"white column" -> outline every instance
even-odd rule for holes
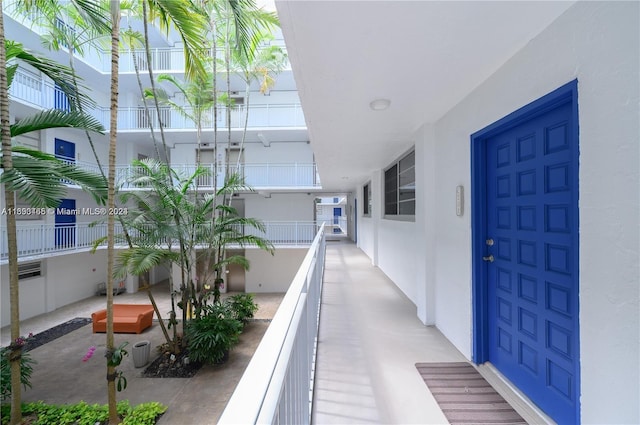
[[[380,263],[378,261],[379,229],[379,225],[384,215],[384,199],[383,176],[382,170],[377,170],[373,172],[371,182],[371,187],[372,207],[371,216],[373,224],[373,251],[372,264],[376,266]]]
[[[435,139],[433,127],[425,124],[416,134],[415,152],[416,156],[416,229],[418,242],[415,256],[416,272],[416,301],[418,318],[426,325],[435,325],[435,305],[436,247],[436,238],[435,188],[436,183],[435,166]]]

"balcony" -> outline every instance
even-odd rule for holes
[[[324,235],[318,234],[252,359],[219,420],[218,424],[259,423],[283,424],[406,423],[449,423],[415,368],[416,362],[466,362],[464,356],[434,327],[426,327],[416,318],[416,308],[378,268],[372,265],[370,259],[350,241],[324,244]]]
[[[232,130],[243,130],[245,125],[245,115],[249,113],[247,128],[306,128],[302,107],[298,102],[287,104],[258,104],[246,106],[237,106],[230,108],[218,107],[217,124],[219,129],[224,129],[227,125],[227,115],[230,114]],[[36,108],[50,109],[68,106],[61,91],[49,80],[29,71],[19,68],[16,73],[9,91],[9,96],[13,99],[19,100]],[[151,124],[158,129],[158,115],[154,109],[149,110],[151,117],[147,117],[144,107],[118,107],[118,131],[148,130]],[[160,107],[160,118],[166,130],[195,130],[196,126],[194,122],[169,107]],[[109,127],[109,108],[101,106],[95,106],[89,111],[108,131]],[[202,125],[206,129],[213,129],[213,109],[206,111]],[[189,114],[193,111],[187,106],[184,110]]]
[[[77,252],[89,251],[93,247],[94,241],[107,236],[106,222],[93,225],[86,223],[78,223],[74,225],[56,225],[52,223],[25,225],[19,225],[17,229],[18,251],[18,260],[41,258],[54,255],[62,255]],[[269,239],[276,247],[305,247],[311,244],[319,226],[315,222],[297,221],[271,221],[263,223],[265,227],[264,232],[246,227],[245,233]],[[0,231],[0,264],[6,264],[8,260],[7,228],[3,227]],[[96,214],[96,219],[100,218],[101,208],[89,208],[80,210],[77,214]],[[115,229],[116,235],[122,233],[121,223],[115,222]],[[104,249],[107,244],[101,244],[98,249]],[[126,248],[123,244],[116,248]]]
[[[316,164],[299,163],[287,164],[274,164],[270,163],[256,164],[247,163],[237,167],[231,166],[231,172],[239,173],[244,179],[244,183],[252,189],[258,191],[292,189],[312,189],[321,187],[317,171]],[[127,184],[131,177],[139,173],[134,165],[116,166],[116,182],[122,190],[141,189]],[[208,174],[199,177],[197,181],[198,189],[204,191],[214,191],[214,174],[216,170],[216,166],[212,164],[205,164],[201,166],[208,170]],[[192,175],[195,171],[195,166],[191,164],[171,164],[172,169],[183,175]],[[216,176],[218,189],[224,180],[224,172]]]
[[[302,128],[306,126],[301,106],[298,102],[290,104],[255,104],[247,106],[237,106],[230,108],[222,107],[218,108],[216,120],[218,129],[225,129],[227,125],[227,118],[230,114],[231,124],[231,129],[245,129],[245,116],[248,112],[248,120],[246,124],[248,128],[281,128],[285,127]],[[152,126],[158,128],[158,115],[154,109],[150,109],[150,117],[147,117],[144,107],[124,107],[118,109],[118,131],[137,130],[147,130]],[[194,122],[177,111],[168,107],[160,107],[160,119],[166,130],[195,130],[196,126]],[[205,112],[201,125],[203,129],[214,129],[214,112],[212,108]],[[109,111],[105,108],[99,108],[96,115],[107,127]],[[187,114],[192,115],[193,110],[189,107],[183,108]]]
[[[157,73],[185,73],[185,65],[184,50],[179,47],[150,48],[152,70]],[[123,48],[120,52],[119,73],[134,73],[136,64],[140,72],[145,72],[149,69],[146,51],[142,49],[128,50]],[[101,49],[97,51],[87,51],[85,56],[77,56],[75,57],[100,72],[107,75],[111,72],[111,52]],[[14,1],[6,1],[7,5],[3,6],[3,12],[16,21],[22,24],[37,34],[45,37],[49,35],[48,31],[38,24],[37,16],[33,13],[27,16],[17,13],[13,5]],[[280,38],[269,41],[263,47],[278,46],[286,53],[285,40]],[[58,19],[55,25],[60,29],[67,31],[76,32],[73,27]],[[216,56],[223,59],[225,53],[223,49],[217,49]],[[285,69],[291,70],[290,62],[286,61]]]

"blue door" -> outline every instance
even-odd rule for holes
[[[61,139],[55,138],[55,147],[54,145],[55,153],[55,157],[62,160],[66,162],[75,162],[75,144]]]
[[[486,321],[476,321],[476,326],[484,327],[476,343],[485,344],[485,353],[474,352],[477,360],[489,361],[546,413],[560,424],[571,424],[579,422],[578,247],[578,151],[576,107],[573,97],[552,98],[537,108],[537,112],[514,117],[482,140],[485,150],[480,156],[485,170],[479,191],[484,193],[483,209],[473,221],[480,226],[474,229],[476,248],[483,261],[476,259],[480,289],[474,292],[475,296],[482,294]]]
[[[342,214],[342,208],[340,207],[334,207],[333,210],[333,222],[334,226],[333,229],[333,233],[342,233],[342,231],[340,227],[340,218]],[[334,198],[334,202],[337,202],[338,198]]]
[[[56,208],[55,217],[55,243],[57,248],[72,248],[75,246],[76,228],[76,200],[72,199],[62,199],[60,205]]]

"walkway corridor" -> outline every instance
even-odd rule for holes
[[[435,327],[426,327],[417,319],[415,306],[377,267],[371,266],[371,260],[351,241],[327,242],[325,270],[319,333],[312,420],[314,424],[379,423],[398,423],[443,424],[447,421],[415,368],[415,362],[458,362],[467,360]]]

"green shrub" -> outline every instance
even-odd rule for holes
[[[7,347],[3,347],[0,351],[0,397],[3,401],[9,399],[11,396],[11,378],[10,363],[8,357],[10,353],[10,349]],[[25,389],[31,388],[30,378],[33,372],[33,366],[37,362],[31,358],[29,353],[23,352],[21,356],[21,382]]]
[[[242,322],[236,319],[234,313],[228,305],[224,304],[215,304],[207,306],[203,309],[203,314],[200,318],[192,320],[187,324],[185,334],[187,341],[189,352],[189,357],[193,360],[198,362],[213,363],[220,363],[232,347],[236,345],[243,328]]]
[[[238,294],[231,296],[224,301],[227,303],[231,309],[236,319],[242,321],[240,322],[246,323],[249,319],[253,318],[255,313],[258,309],[258,305],[254,301],[253,294],[247,293],[242,294]]]
[[[32,425],[86,425],[105,424],[108,420],[108,405],[91,404],[82,401],[71,405],[50,405],[40,402],[22,404],[23,416],[34,414],[38,416]],[[127,400],[118,401],[117,409],[119,414],[123,418],[122,425],[152,425],[156,423],[158,418],[167,410],[166,406],[156,402],[142,403],[132,408]],[[2,419],[2,425],[8,424],[10,419],[10,406],[3,404],[1,413]]]
[[[151,425],[155,424],[157,420],[167,409],[167,407],[157,402],[149,402],[140,404],[133,408],[129,414],[124,417],[122,424],[125,425]]]

